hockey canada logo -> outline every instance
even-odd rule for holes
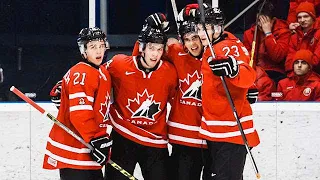
[[[189,98],[196,100],[201,101],[201,86],[202,82],[201,81],[201,77],[198,72],[199,71],[195,71],[192,75],[188,74],[186,78],[182,80],[180,78],[179,81],[179,87],[182,93],[182,99],[191,99]]]
[[[149,95],[149,94],[146,88],[141,95],[140,93],[137,93],[137,97],[132,100],[130,99],[128,99],[128,105],[126,106],[127,108],[132,114],[131,118],[145,118],[152,121],[156,121],[155,120],[154,116],[158,113],[160,112],[160,107],[161,103],[159,102],[157,102],[153,99],[154,95]]]
[[[105,101],[106,102],[100,103],[100,108],[99,112],[103,117],[103,122],[107,121],[109,119],[108,112],[109,114],[110,102],[110,96],[108,92],[107,95],[104,97],[106,98]]]

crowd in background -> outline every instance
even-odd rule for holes
[[[268,101],[272,100],[289,101],[320,101],[320,84],[319,80],[320,66],[320,44],[319,40],[320,36],[320,20],[319,16],[320,10],[320,1],[314,0],[305,1],[299,0],[291,0],[287,19],[281,19],[276,17],[275,7],[272,3],[267,1],[262,3],[257,8],[257,19],[255,24],[244,32],[243,43],[251,54],[253,65],[257,73],[257,77],[254,88],[257,88],[259,92],[258,101]]]

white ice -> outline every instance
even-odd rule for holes
[[[254,121],[262,143],[251,151],[261,174],[261,179],[268,180],[313,180],[320,179],[320,159],[319,155],[320,139],[320,103],[258,103],[253,106],[254,112]],[[42,162],[46,141],[52,122],[28,105],[23,103],[0,103],[0,180],[13,180],[17,179],[32,180],[59,180],[58,171],[46,170],[42,169]],[[255,175],[251,163],[247,158],[244,176],[244,180],[256,180]],[[55,115],[57,112],[52,104],[48,103],[39,103],[43,108]],[[141,173],[138,167],[133,174],[138,178],[142,180]]]

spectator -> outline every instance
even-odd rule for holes
[[[295,55],[294,59],[293,68],[294,76],[289,77],[280,81],[277,90],[281,96],[275,100],[292,101],[320,101],[320,79],[318,74],[312,71],[312,57],[313,55],[311,51],[307,50],[299,50]]]
[[[257,66],[256,67],[256,74],[257,78],[255,82],[255,85],[259,92],[258,97],[258,101],[270,101],[272,100],[271,93],[275,91],[276,91],[276,86],[273,80],[269,78],[269,77],[267,74],[261,67]]]
[[[296,10],[300,3],[308,1],[307,2],[313,3],[314,7],[315,5],[316,14],[317,18],[320,14],[320,0],[290,0],[290,6],[288,14],[287,20],[289,24],[298,22],[296,20]]]
[[[257,30],[255,53],[254,54],[254,64],[263,68],[271,79],[276,83],[285,77],[284,63],[287,55],[288,49],[288,44],[290,37],[290,31],[286,22],[282,20],[278,19],[274,16],[274,7],[271,3],[267,1],[261,9],[261,4],[258,9],[262,11],[257,13],[257,25],[259,26],[254,25],[249,29],[245,31],[244,36],[244,44],[246,48],[250,51],[252,51],[252,45],[254,38],[255,30]]]
[[[294,57],[296,52],[301,49],[307,49],[314,53],[312,59],[311,63],[315,71],[319,73],[320,68],[318,67],[320,56],[320,45],[319,41],[320,35],[320,20],[316,20],[314,4],[307,2],[302,2],[296,10],[296,15],[299,26],[295,28],[296,33],[291,36],[289,44],[289,50],[287,58],[285,64],[285,69],[288,76],[292,76],[293,74],[292,70]]]

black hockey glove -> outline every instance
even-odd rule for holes
[[[104,165],[106,162],[107,161],[110,148],[113,142],[112,140],[105,136],[103,137],[101,137],[95,138],[90,141],[90,145],[93,146],[94,150],[93,149],[90,153],[92,159],[98,163],[102,165]]]
[[[239,71],[239,66],[236,59],[234,57],[230,56],[224,58],[220,58],[216,59],[213,60],[211,56],[208,59],[209,65],[214,75],[215,74],[217,76],[226,76],[232,78],[236,77],[238,75]]]
[[[149,26],[153,28],[156,28],[161,29],[165,32],[166,32],[170,29],[169,27],[169,23],[166,18],[166,16],[162,13],[156,13],[149,15],[145,20],[145,25]]]
[[[249,101],[250,104],[253,104],[257,102],[258,100],[258,95],[259,93],[257,88],[250,88],[247,93],[247,97],[246,95],[248,101]]]
[[[52,89],[50,93],[51,100],[58,109],[59,109],[61,101],[61,99],[62,81],[58,81],[54,87]]]

